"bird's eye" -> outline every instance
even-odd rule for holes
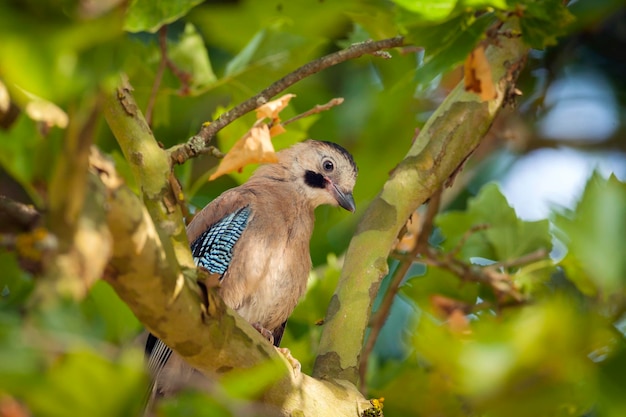
[[[333,161],[327,160],[323,162],[323,169],[328,172],[329,172],[333,171],[334,167]]]

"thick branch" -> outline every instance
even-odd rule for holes
[[[372,318],[371,323],[371,331],[362,350],[359,367],[360,379],[360,388],[361,392],[365,392],[365,377],[367,369],[368,359],[375,345],[377,339],[388,317],[401,284],[405,276],[415,261],[417,254],[423,251],[428,245],[428,240],[433,228],[434,219],[440,208],[441,194],[442,190],[440,189],[430,198],[427,211],[423,219],[418,238],[412,251],[408,254],[407,258],[402,260],[396,269],[392,280],[380,306]]]
[[[303,410],[315,410],[315,415],[336,416],[358,416],[362,410],[372,407],[352,385],[343,381],[320,381],[300,373],[295,373],[273,346],[236,313],[227,307],[213,289],[209,289],[206,309],[195,280],[185,277],[169,262],[152,219],[139,198],[118,179],[112,166],[100,158],[92,158],[92,170],[106,189],[107,221],[115,243],[112,257],[106,279],[124,301],[148,329],[184,358],[189,364],[207,374],[216,377],[241,368],[248,368],[273,360],[284,372],[284,377],[263,394],[263,402],[280,410],[283,415],[303,415]]]
[[[519,39],[505,39],[497,46],[490,47],[487,52],[498,94],[496,99],[483,103],[476,95],[465,92],[461,84],[450,94],[425,125],[405,158],[394,171],[375,200],[369,206],[349,246],[338,287],[329,307],[314,369],[314,375],[318,377],[343,378],[356,384],[359,378],[358,365],[366,329],[370,320],[371,307],[382,279],[388,272],[387,259],[399,232],[409,215],[440,187],[458,170],[480,142],[503,103],[507,99],[526,57],[527,49]]]
[[[133,171],[134,175],[141,187],[143,200],[153,220],[156,224],[165,252],[170,260],[170,265],[178,265],[182,268],[196,269],[190,252],[181,210],[170,184],[171,169],[167,152],[160,148],[132,95],[132,88],[125,78],[114,94],[107,96],[104,108],[105,117]]]
[[[269,101],[274,96],[299,81],[322,70],[354,58],[403,45],[403,37],[395,37],[378,41],[368,41],[352,45],[348,48],[325,56],[304,65],[272,84],[261,92],[219,116],[216,120],[203,126],[198,134],[189,139],[187,143],[175,146],[169,150],[173,164],[182,164],[187,160],[201,153],[203,148],[207,147],[217,132],[235,120]]]
[[[92,167],[106,188],[107,221],[115,243],[112,256],[105,278],[146,327],[193,364],[204,370],[214,370],[221,366],[229,367],[250,366],[268,358],[273,353],[272,349],[255,349],[252,353],[248,351],[253,338],[258,335],[248,324],[236,328],[235,323],[242,323],[242,319],[227,310],[219,298],[213,299],[209,309],[204,312],[200,290],[192,277],[186,278],[168,258],[154,223],[142,202],[117,176],[112,166],[100,157],[93,157]],[[226,355],[219,350],[225,346],[227,338],[232,338]],[[231,319],[224,319],[223,315],[230,315]],[[227,329],[218,329],[221,325]]]
[[[57,244],[53,255],[41,253],[43,276],[36,287],[31,302],[39,307],[54,305],[58,302],[59,296],[80,299],[86,296],[91,286],[100,278],[108,260],[112,242],[104,221],[104,208],[101,200],[87,197],[88,193],[99,186],[91,181],[88,174],[88,162],[90,149],[99,114],[99,107],[95,105],[88,111],[76,110],[72,115],[63,143],[63,152],[59,153],[56,162],[58,168],[54,170],[48,189],[48,204],[45,220],[47,229]]]
[[[115,95],[106,99],[105,116],[134,172],[142,190],[143,202],[128,189],[115,181],[108,183],[115,175],[103,165],[98,168],[99,175],[109,189],[107,220],[115,243],[113,256],[106,279],[144,325],[194,367],[207,374],[222,374],[233,369],[251,367],[267,360],[280,361],[287,375],[264,394],[263,402],[278,407],[286,415],[302,414],[302,410],[314,410],[321,415],[336,416],[355,415],[358,411],[372,407],[354,386],[344,381],[319,381],[300,373],[292,372],[290,366],[265,339],[236,313],[226,307],[223,302],[211,289],[208,293],[209,299],[205,309],[195,280],[196,272],[191,256],[180,209],[173,199],[169,183],[170,165],[166,152],[159,148],[132,96],[130,86],[124,82]]]

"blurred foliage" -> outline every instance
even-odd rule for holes
[[[507,271],[532,302],[502,309],[494,300],[494,289],[484,282],[463,282],[461,277],[435,267],[405,283],[401,294],[412,299],[423,314],[414,329],[401,342],[405,347],[404,368],[391,361],[376,371],[391,379],[390,384],[383,381],[375,392],[386,397],[389,407],[406,412],[411,404],[417,415],[467,415],[468,411],[491,416],[524,416],[529,414],[576,416],[589,415],[615,415],[610,399],[603,413],[592,411],[599,407],[602,388],[603,362],[614,353],[621,355],[624,335],[615,328],[624,311],[625,277],[623,266],[623,243],[612,240],[611,236],[624,236],[623,211],[626,184],[613,178],[605,179],[595,174],[590,180],[576,208],[566,213],[556,213],[554,234],[567,243],[568,251],[563,259],[541,260]],[[518,219],[494,185],[488,184],[469,202],[466,210],[445,212],[436,218],[443,240],[439,246],[445,251],[457,250],[454,255],[477,267],[516,258],[539,248],[550,248],[552,239],[547,220],[528,222]],[[470,314],[461,318],[448,312],[442,314],[436,294],[473,306]],[[416,403],[414,399],[425,387],[429,387],[426,401]],[[467,230],[482,223],[489,227],[468,235]],[[395,385],[404,383],[409,384],[400,397]],[[564,284],[562,271],[569,280]],[[377,385],[375,373],[369,373]],[[416,366],[423,372],[413,372]]]
[[[484,282],[465,279],[443,268],[415,264],[409,271],[369,363],[367,384],[372,396],[385,398],[385,416],[621,416],[626,414],[625,292],[626,185],[615,177],[592,176],[575,207],[556,210],[550,218],[532,222],[520,219],[491,180],[499,180],[518,153],[537,147],[535,122],[549,111],[544,101],[549,85],[573,68],[590,68],[603,73],[614,88],[619,114],[625,114],[624,5],[620,0],[578,0],[568,8],[559,0],[459,0],[227,1],[11,0],[0,3],[0,90],[7,90],[10,101],[0,95],[0,194],[34,205],[45,214],[50,195],[49,180],[58,168],[64,142],[100,104],[101,92],[113,89],[121,72],[128,74],[141,109],[153,102],[152,129],[164,148],[183,142],[202,125],[301,65],[351,43],[403,34],[415,47],[392,51],[390,60],[369,56],[333,67],[300,82],[287,90],[297,96],[283,114],[286,119],[339,96],[346,98],[342,107],[295,122],[274,143],[279,150],[307,137],[339,142],[352,151],[360,168],[355,197],[360,212],[377,193],[396,164],[402,159],[413,137],[449,89],[459,81],[454,70],[479,43],[487,39],[486,31],[497,21],[520,16],[522,38],[535,49],[518,86],[525,92],[515,113],[524,122],[519,141],[507,141],[507,135],[494,126],[496,140],[486,140],[460,176],[444,211],[436,218],[431,247],[478,272],[489,267],[510,277],[522,300],[503,299],[497,288]],[[139,349],[132,343],[142,326],[106,283],[98,282],[83,301],[60,300],[55,306],[42,306],[32,295],[40,277],[10,251],[0,250],[0,399],[13,396],[33,416],[136,416],[142,406],[147,382]],[[307,295],[291,317],[284,340],[307,373],[312,368],[322,320],[340,273],[341,259],[359,218],[328,207],[319,209],[311,251],[315,267]],[[275,369],[269,367],[236,374],[216,385],[209,397],[190,392],[162,404],[158,415],[266,415],[254,402],[262,388],[276,381]],[[208,183],[217,161],[205,155],[175,169],[193,211],[248,177],[254,168]],[[92,141],[114,159],[118,171],[133,189],[137,188],[129,168],[105,122],[98,119]],[[255,117],[248,115],[219,132],[217,143],[224,152],[247,130]],[[166,67],[155,98],[150,99],[161,62],[160,35],[166,42],[169,60],[179,74]],[[550,251],[550,256],[517,265],[514,261],[540,248]],[[610,148],[625,151],[622,119]],[[68,129],[58,127],[58,110],[70,118]],[[44,109],[42,118],[27,110],[33,103]],[[375,310],[390,284],[388,276],[383,282]],[[453,309],[442,312],[441,297],[451,301]],[[10,234],[0,220],[1,242]],[[392,273],[399,261],[390,259]]]

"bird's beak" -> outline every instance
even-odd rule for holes
[[[332,188],[331,186],[333,196],[341,207],[353,213],[356,209],[356,207],[352,193],[348,193],[344,192],[338,188],[335,184],[332,184]]]

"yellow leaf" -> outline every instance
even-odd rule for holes
[[[493,81],[490,66],[485,54],[484,47],[479,45],[476,49],[473,50],[467,58],[464,65],[464,72],[465,90],[478,94],[483,101],[494,99],[496,98],[497,94]]]
[[[61,128],[66,128],[69,121],[68,115],[60,108],[53,103],[42,99],[38,99],[29,102],[26,106],[25,111],[28,116],[35,121],[42,122],[49,127],[57,126]]]
[[[281,124],[277,123],[278,124],[275,124],[271,127],[269,132],[271,137],[272,137],[276,136],[285,132],[286,130]]]
[[[278,115],[288,104],[291,98],[295,97],[295,94],[286,94],[286,95],[262,105],[256,109],[257,119],[258,121],[266,117],[273,120],[280,119]]]
[[[254,163],[273,163],[278,161],[272,143],[269,129],[266,124],[254,125],[233,147],[222,160],[216,172],[209,177],[210,181],[220,176],[234,171],[238,171],[247,165]]]
[[[5,85],[1,80],[0,83],[0,114],[5,113],[7,112],[10,106],[10,99],[8,91]]]

